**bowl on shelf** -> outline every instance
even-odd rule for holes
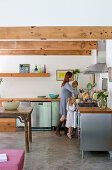
[[[20,102],[18,101],[5,101],[7,102],[2,102],[2,106],[3,106],[5,110],[10,110],[8,111],[13,110],[17,110],[17,109],[19,106]]]
[[[59,94],[49,94],[50,98],[55,99],[59,97]]]

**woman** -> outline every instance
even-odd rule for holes
[[[60,131],[61,126],[64,121],[66,121],[67,111],[67,102],[68,96],[69,98],[72,94],[72,93],[76,95],[80,94],[74,90],[73,89],[70,85],[69,82],[72,81],[73,81],[73,74],[71,72],[67,72],[65,76],[64,80],[61,86],[61,94],[60,109],[60,114],[62,115],[60,119],[56,130],[56,134],[57,136],[61,136]],[[76,80],[76,84],[75,87],[77,87],[78,83]]]

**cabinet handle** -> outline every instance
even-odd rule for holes
[[[43,103],[39,103],[38,105],[43,105]]]

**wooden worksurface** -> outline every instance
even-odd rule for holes
[[[98,108],[100,107],[79,107],[79,112],[82,113],[112,113],[112,110],[110,108],[102,109]]]
[[[60,101],[60,98],[55,99],[47,98],[0,98],[0,102],[4,101],[8,101],[12,100],[17,101],[43,101],[41,102],[48,101]]]

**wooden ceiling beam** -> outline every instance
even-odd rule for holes
[[[32,26],[28,27],[0,27],[0,38],[1,40],[6,39],[11,39],[9,40],[18,39],[29,39],[39,39],[43,40],[50,39],[97,39],[112,39],[112,26],[43,26],[39,27],[35,26]]]
[[[10,49],[8,50],[14,49],[18,49],[23,50],[21,49],[28,50],[42,50],[40,49],[47,50],[88,50],[97,49],[97,41],[0,41],[0,49]]]
[[[91,55],[91,50],[0,50],[0,55]]]

